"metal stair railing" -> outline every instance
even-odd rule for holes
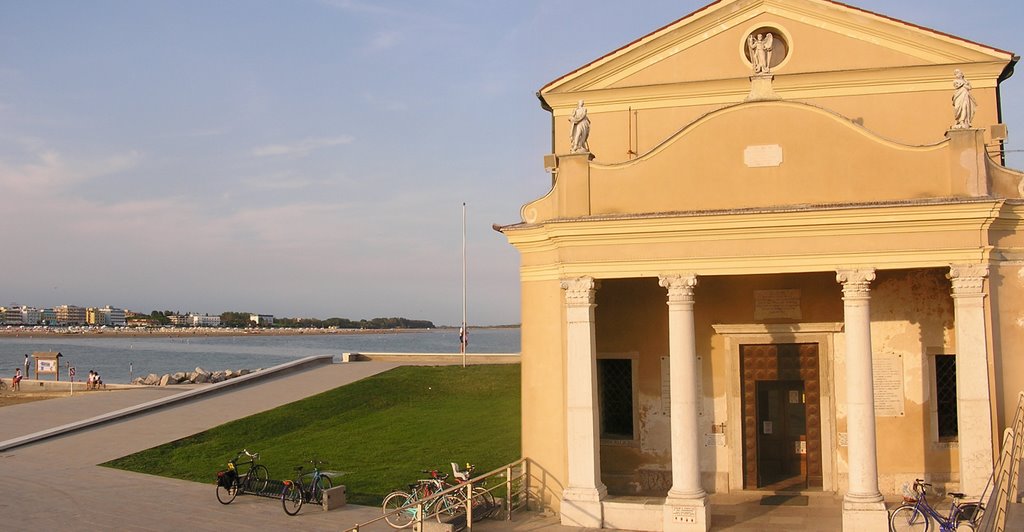
[[[529,459],[522,458],[516,461],[458,484],[397,509],[387,512],[372,520],[356,524],[345,532],[360,532],[361,528],[377,523],[391,516],[416,507],[416,517],[414,521],[422,531],[423,520],[435,517],[437,510],[429,515],[424,515],[424,508],[429,507],[434,500],[452,494],[462,498],[465,502],[466,522],[466,529],[472,530],[473,520],[473,508],[472,499],[480,496],[480,492],[473,494],[474,486],[481,486],[489,479],[496,477],[504,477],[504,482],[484,489],[493,496],[493,491],[504,487],[506,496],[502,503],[505,514],[505,520],[511,521],[513,512],[519,509],[528,507],[529,491]]]
[[[1020,392],[1013,423],[1005,430],[1002,448],[999,459],[993,471],[992,484],[992,491],[984,507],[984,511],[981,522],[978,528],[978,532],[1004,532],[1006,528],[1007,513],[1009,504],[1019,502],[1021,466],[1022,454],[1024,454],[1024,392]]]

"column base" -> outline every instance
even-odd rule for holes
[[[664,531],[707,532],[710,528],[710,510],[706,496],[694,498],[677,498],[670,495],[665,501],[663,509]]]
[[[587,488],[566,488],[563,492],[560,511],[560,520],[562,525],[589,528],[602,528],[604,523],[602,501],[606,493],[606,489]]]
[[[843,502],[843,532],[864,532],[884,530],[888,530],[888,513],[884,501],[860,501],[847,498]]]

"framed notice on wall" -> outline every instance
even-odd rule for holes
[[[57,373],[57,359],[41,359],[36,361],[36,373],[46,373],[50,374]]]
[[[33,357],[36,376],[37,378],[41,375],[54,375],[57,380],[59,380],[59,375],[60,361],[62,354],[58,352],[33,352]]]

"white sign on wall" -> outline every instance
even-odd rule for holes
[[[750,168],[765,167],[779,167],[783,161],[783,151],[780,145],[774,144],[772,145],[757,145],[747,146],[744,150],[743,156],[745,165]]]
[[[876,417],[901,417],[905,415],[904,404],[904,380],[903,359],[902,355],[891,353],[875,354],[872,359],[872,364],[874,391],[874,402]]]

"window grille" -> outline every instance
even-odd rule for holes
[[[936,405],[938,436],[941,441],[947,441],[956,440],[958,436],[957,405],[956,374],[956,358],[954,354],[935,355],[934,359],[936,391]]]
[[[601,429],[602,437],[610,439],[634,439],[634,425],[632,359],[599,359],[598,363]]]

